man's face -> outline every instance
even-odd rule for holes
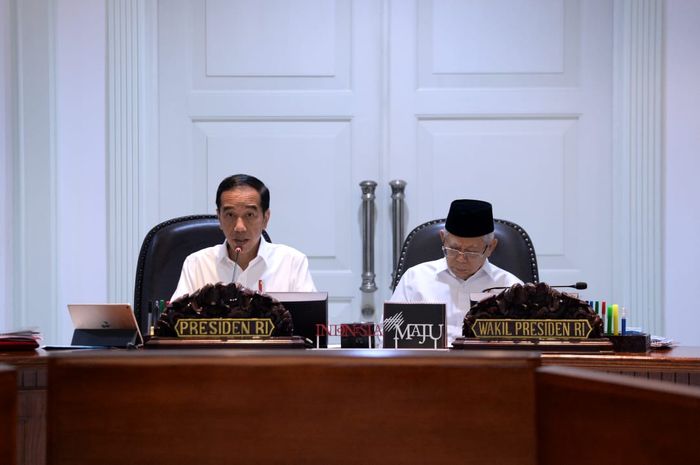
[[[488,246],[481,237],[473,238],[465,238],[453,235],[442,229],[441,236],[444,248],[452,249],[461,252],[467,252],[467,254],[458,253],[448,250],[446,254],[447,265],[454,275],[461,279],[465,280],[471,276],[479,270],[495,248],[497,241],[495,238]]]
[[[257,249],[262,232],[266,228],[271,211],[262,212],[260,195],[254,188],[247,186],[242,186],[221,193],[220,207],[217,213],[221,228],[232,250],[240,246],[242,257],[253,258],[257,253]]]

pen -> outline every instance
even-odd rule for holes
[[[601,308],[601,316],[603,323],[603,333],[606,334],[607,334],[606,320],[606,302],[604,301],[602,301]]]
[[[147,328],[148,335],[153,335],[154,333],[153,312],[153,306],[151,301],[149,301],[148,304],[147,326]]]

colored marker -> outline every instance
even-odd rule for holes
[[[601,312],[601,316],[603,323],[603,333],[606,334],[607,334],[606,320],[606,302],[604,301],[602,301],[601,308],[602,308]]]
[[[619,336],[619,309],[618,304],[614,304],[616,305],[613,305],[613,334],[617,336],[618,334]]]
[[[623,305],[621,312],[621,333],[622,335],[626,335],[626,330],[627,314],[626,309]]]

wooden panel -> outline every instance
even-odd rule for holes
[[[394,463],[535,464],[534,403],[534,368],[538,363],[537,356],[518,354],[501,356],[478,354],[383,351],[330,351],[322,353],[218,353],[116,354],[98,358],[91,355],[53,358],[49,362],[49,463],[54,464],[159,464],[167,457],[167,464],[274,463]]]
[[[0,365],[0,463],[10,465],[16,464],[16,433],[17,411],[17,384],[16,371],[11,367]]]
[[[18,416],[17,420],[18,428],[18,463],[25,465],[42,465],[46,463],[46,438],[47,434],[46,415],[46,389],[21,390],[18,394]]]
[[[697,440],[697,433],[700,429],[700,389],[678,386],[670,384],[562,367],[544,367],[537,370],[538,451],[540,464],[617,464],[622,463],[649,464],[672,463],[696,463],[700,453],[700,444]]]

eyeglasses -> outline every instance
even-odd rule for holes
[[[448,258],[452,259],[456,259],[461,255],[465,260],[482,258],[485,254],[488,248],[487,244],[482,252],[462,251],[444,246],[442,248],[444,255]]]

